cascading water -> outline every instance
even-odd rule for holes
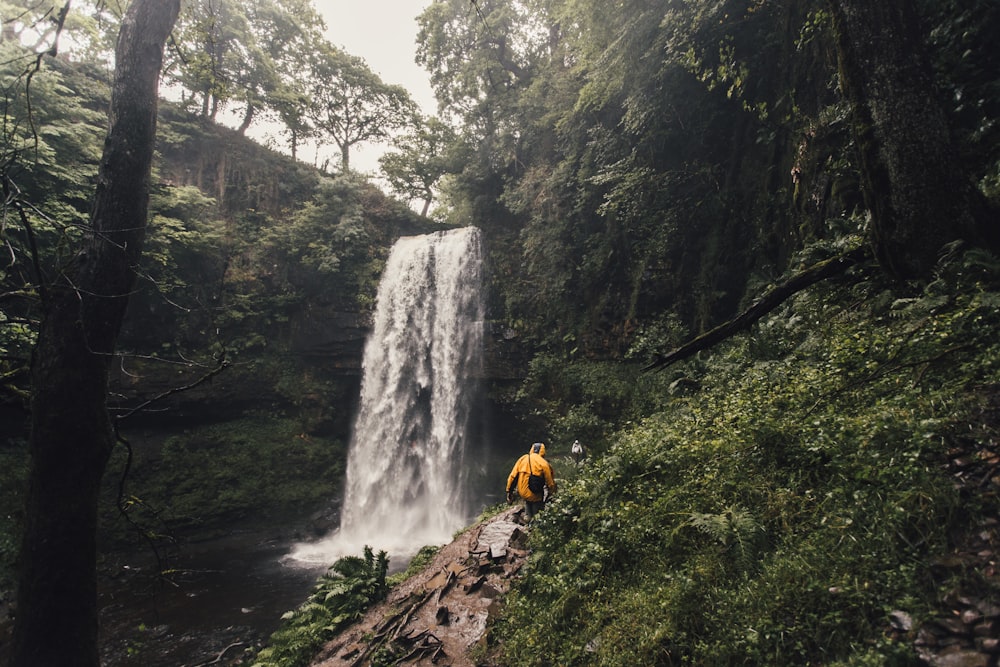
[[[410,555],[423,545],[444,543],[469,520],[467,453],[470,443],[469,424],[482,363],[483,309],[480,297],[481,269],[480,232],[474,227],[398,239],[391,252],[378,289],[374,326],[365,346],[360,402],[348,455],[346,489],[339,532],[320,542],[301,546],[290,555],[297,560],[328,563],[341,555],[359,554],[365,545],[397,555]]]

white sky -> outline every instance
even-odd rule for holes
[[[430,0],[314,0],[313,4],[323,17],[327,27],[326,35],[330,42],[352,54],[364,58],[371,69],[377,73],[385,82],[405,86],[426,114],[433,113],[436,105],[426,72],[414,62],[418,26],[415,18],[430,4]]]
[[[432,0],[313,0],[313,4],[323,18],[327,26],[326,38],[334,45],[342,48],[350,54],[363,58],[371,69],[387,83],[400,85],[407,89],[425,114],[435,114],[436,104],[426,72],[415,63],[416,37],[418,29],[416,18]],[[378,157],[384,152],[385,147],[363,144],[351,148],[351,166],[355,171],[378,173]],[[270,138],[280,142],[274,135],[273,128],[259,127],[250,129],[249,135],[264,141]],[[340,159],[333,156],[335,150],[327,146],[321,154],[319,162],[330,156],[332,165]],[[311,163],[315,158],[314,148],[301,150],[300,159]]]

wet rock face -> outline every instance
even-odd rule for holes
[[[369,664],[376,653],[381,659],[390,654],[398,665],[450,665],[454,667],[474,667],[470,652],[485,642],[489,625],[499,608],[499,600],[508,590],[527,557],[526,545],[527,533],[519,519],[523,510],[516,506],[467,531],[441,550],[426,569],[392,591],[386,601],[372,608],[361,621],[327,644],[313,663],[316,667],[331,667]]]
[[[344,312],[325,307],[307,307],[295,317],[290,326],[289,347],[293,353],[308,358],[319,360],[326,366],[347,373],[358,374],[360,370],[366,336],[370,325],[363,316],[356,312]]]

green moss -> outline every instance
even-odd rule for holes
[[[430,563],[440,550],[440,546],[429,545],[421,548],[408,564],[406,569],[388,578],[387,583],[389,587],[395,586],[405,581],[412,576],[416,575]]]
[[[136,521],[149,529],[204,533],[224,530],[234,521],[251,519],[255,522],[273,521],[289,516],[299,516],[338,496],[343,477],[346,452],[342,443],[305,432],[296,420],[263,415],[189,429],[169,437],[157,450],[136,448],[134,467],[126,486],[133,502],[129,509]],[[119,532],[124,528],[117,521],[113,528]],[[112,464],[112,469],[120,469],[121,460]]]

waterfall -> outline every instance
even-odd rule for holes
[[[397,555],[411,555],[424,544],[443,544],[469,520],[470,502],[467,496],[469,427],[476,385],[482,366],[483,309],[480,297],[481,267],[480,232],[472,226],[461,229],[399,239],[392,248],[379,285],[373,327],[365,346],[360,400],[348,454],[345,494],[339,531],[322,542],[300,546],[291,556],[299,560],[329,562],[342,555],[359,554],[365,545]]]

